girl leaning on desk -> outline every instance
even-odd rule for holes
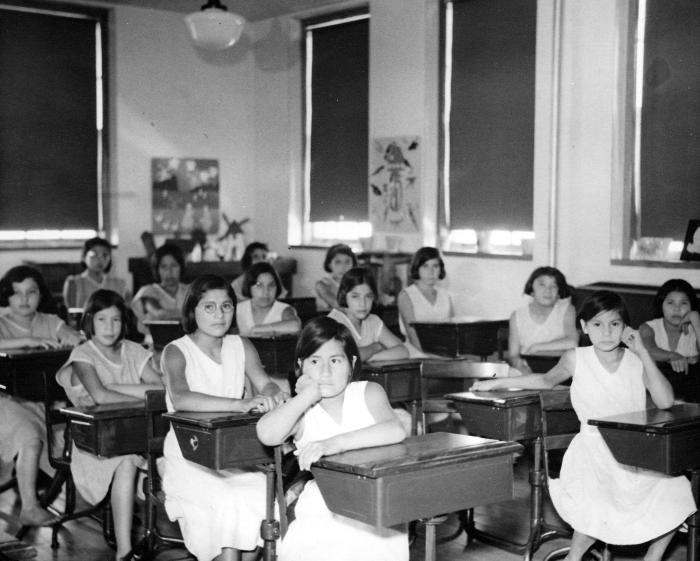
[[[83,339],[80,334],[68,326],[55,313],[55,305],[47,286],[40,272],[28,266],[20,266],[10,269],[0,280],[0,307],[8,307],[7,313],[0,317],[0,349],[33,348],[55,348],[79,343]],[[49,525],[56,520],[49,512],[40,507],[36,494],[36,482],[39,469],[50,475],[54,472],[48,462],[45,443],[47,436],[44,421],[43,404],[25,401],[0,393],[0,471],[10,474],[12,469],[2,469],[14,462],[21,504],[20,519],[21,525]]]

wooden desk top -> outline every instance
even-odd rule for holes
[[[446,433],[430,433],[411,437],[397,444],[354,450],[322,458],[313,465],[320,468],[343,472],[370,478],[377,478],[390,473],[396,473],[406,469],[415,469],[423,465],[444,465],[518,452],[523,446],[513,442],[506,442],[470,436]]]
[[[366,361],[362,363],[362,371],[393,371],[410,369],[419,369],[422,361],[422,359],[416,358],[405,358],[401,359],[372,361]]]
[[[254,424],[263,415],[260,413],[243,413],[221,412],[199,412],[177,411],[176,412],[164,413],[163,417],[171,421],[190,425],[208,429],[215,429],[243,425]]]
[[[145,403],[142,401],[129,401],[127,402],[121,402],[97,405],[89,407],[70,407],[60,408],[60,412],[71,418],[89,420],[114,419],[146,414],[144,409]]]
[[[539,390],[519,390],[503,390],[464,392],[447,394],[445,397],[457,402],[486,404],[495,407],[512,407],[535,403],[539,401]]]
[[[670,409],[663,410],[655,408],[607,417],[599,419],[589,419],[588,424],[602,428],[610,428],[657,434],[668,434],[694,428],[700,427],[700,404],[689,403],[673,405]]]
[[[74,347],[61,347],[59,348],[46,349],[34,348],[26,348],[8,349],[0,350],[0,359],[10,360],[24,360],[63,357],[67,359]]]

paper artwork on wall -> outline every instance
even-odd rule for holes
[[[219,228],[219,164],[217,159],[173,158],[152,158],[152,229],[154,235],[164,234],[169,235],[188,235],[195,229],[200,229],[207,233],[217,233]]]
[[[691,219],[688,224],[681,256],[681,260],[688,261],[700,261],[700,219]]]
[[[414,234],[420,232],[420,190],[418,181],[420,166],[420,140],[418,136],[374,138],[370,155],[370,171],[369,182],[370,186],[369,201],[370,218],[374,233],[401,234]]]

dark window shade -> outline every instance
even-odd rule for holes
[[[467,0],[453,3],[453,29],[451,110],[449,118],[450,157],[449,186],[450,229],[472,228],[478,230],[504,229],[531,231],[533,223],[533,178],[535,79],[536,0]]]
[[[670,237],[683,241],[688,220],[700,218],[700,3],[696,0],[647,0],[641,132],[641,236]]]
[[[98,228],[98,223],[98,139],[96,127],[96,53],[95,21],[0,9],[0,202],[0,230]]]
[[[312,30],[313,38],[312,90],[311,95],[312,110],[310,160],[310,221],[337,221],[342,216],[344,220],[368,221],[368,164],[369,20],[365,19]]]

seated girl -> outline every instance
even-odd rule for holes
[[[509,320],[508,362],[515,368],[524,373],[530,373],[531,369],[521,355],[563,351],[574,348],[578,343],[578,334],[575,322],[576,313],[571,301],[569,289],[564,275],[555,267],[539,267],[532,272],[525,285],[524,293],[532,297],[530,303],[515,310]]]
[[[452,301],[448,292],[438,284],[446,275],[443,261],[438,250],[432,247],[422,247],[414,255],[410,266],[409,277],[414,282],[398,294],[399,323],[401,331],[406,337],[405,344],[411,356],[425,356],[419,339],[416,330],[412,327],[411,322],[432,321],[445,321],[450,319],[453,315]]]
[[[277,300],[282,291],[282,284],[273,266],[267,262],[253,264],[244,275],[244,281],[242,287],[243,296],[247,299],[239,303],[236,310],[236,322],[240,335],[251,337],[269,337],[280,334],[293,334],[299,332],[301,328],[301,322],[294,308]]]
[[[56,375],[58,383],[65,388],[67,396],[75,406],[86,407],[101,404],[144,400],[146,390],[162,389],[163,385],[159,375],[151,364],[151,353],[140,345],[125,338],[129,324],[128,317],[131,312],[120,295],[110,290],[98,289],[88,299],[82,320],[82,328],[89,341],[74,349],[67,363]],[[114,525],[117,561],[126,555],[131,549],[131,535],[137,468],[143,463],[141,457],[134,454],[104,458],[82,451],[73,444],[71,456],[71,471],[76,487],[84,499],[92,504],[97,504],[105,497],[111,487],[111,502]]]
[[[345,244],[335,244],[328,249],[324,260],[324,270],[330,275],[318,281],[315,286],[316,296],[316,308],[320,311],[335,309],[340,307],[337,301],[337,297],[340,281],[345,273],[352,268],[357,266],[357,259],[351,248]]]
[[[85,270],[79,275],[70,275],[65,280],[63,288],[63,298],[66,308],[84,308],[88,297],[95,291],[99,289],[108,289],[116,292],[128,301],[128,293],[126,283],[123,279],[110,275],[112,264],[112,246],[106,239],[95,237],[85,241],[83,246],[81,263]]]
[[[275,407],[287,397],[264,371],[255,348],[246,338],[230,334],[237,300],[229,282],[216,275],[201,275],[189,287],[183,308],[182,321],[185,335],[166,346],[163,352],[162,367],[167,387],[166,402],[169,411],[246,412],[254,410],[265,412]],[[257,559],[261,522],[265,515],[266,482],[264,473],[255,470],[231,469],[216,471],[186,460],[183,456],[172,427],[165,438],[163,485],[166,496],[166,509],[171,520],[179,522],[186,547],[201,561],[228,561]],[[254,390],[253,395],[243,395],[246,378]]]
[[[357,267],[350,270],[342,277],[337,297],[338,304],[341,309],[332,309],[328,316],[349,328],[359,349],[360,357],[363,361],[387,360],[404,358],[408,357],[408,350],[401,340],[388,329],[379,317],[371,313],[374,302],[377,296],[376,282],[370,272],[363,268]]]
[[[401,442],[407,435],[392,411],[383,388],[376,383],[364,381],[354,383],[353,378],[360,371],[359,353],[353,337],[347,327],[326,317],[311,319],[302,332],[297,347],[295,366],[297,377],[296,396],[263,416],[257,424],[258,437],[266,445],[274,446],[283,443],[291,436],[295,441],[300,468],[307,471],[313,462],[324,456],[355,449]],[[315,481],[307,483],[295,506],[295,518],[279,548],[279,561],[356,561],[362,559],[377,561],[407,561],[409,557],[408,538],[404,528],[379,529],[329,511]]]
[[[671,279],[660,287],[654,299],[654,318],[640,326],[639,332],[654,361],[669,363],[675,375],[668,376],[678,396],[696,402],[700,396],[697,391],[698,379],[688,380],[688,366],[697,363],[700,352],[700,315],[696,292],[688,282],[682,279]]]
[[[144,334],[148,330],[144,327],[143,322],[149,320],[179,319],[187,287],[188,286],[180,282],[185,269],[185,261],[182,251],[178,246],[171,244],[165,244],[156,250],[154,257],[154,275],[157,283],[146,285],[140,288],[134,297],[131,304],[133,310],[139,321],[139,328]]]

